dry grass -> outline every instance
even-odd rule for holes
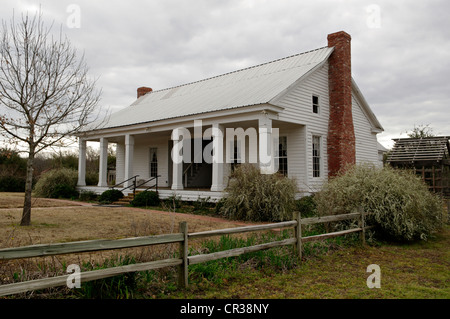
[[[0,248],[38,244],[97,239],[114,239],[128,237],[174,233],[178,231],[178,224],[182,221],[188,221],[189,232],[194,232],[213,229],[233,227],[242,224],[217,218],[169,212],[157,211],[127,207],[105,207],[93,205],[88,205],[72,201],[45,200],[41,199],[35,200],[31,215],[32,225],[25,227],[19,226],[22,211],[19,204],[20,194],[2,193],[0,197]]]
[[[13,193],[6,192],[4,193],[0,193],[0,209],[5,208],[23,208],[24,197],[24,193]],[[32,203],[33,207],[54,207],[69,206],[80,205],[82,204],[71,201],[54,199],[40,198],[33,198]]]
[[[187,221],[190,233],[194,232],[222,228],[236,227],[242,223],[211,217],[126,207],[107,207],[73,201],[69,201],[46,199],[34,199],[31,218],[32,222],[31,226],[19,226],[22,210],[23,193],[0,193],[0,248],[16,247],[30,245],[65,242],[99,239],[113,239],[142,236],[174,233],[178,232],[179,222]],[[20,274],[22,281],[60,274],[65,265],[75,263],[80,265],[86,262],[101,264],[103,260],[118,256],[132,256],[138,261],[145,261],[170,258],[179,246],[175,244],[170,245],[160,245],[130,249],[115,250],[19,260],[14,260],[0,263],[0,283],[5,284],[11,282],[12,278]]]

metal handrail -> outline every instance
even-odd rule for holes
[[[155,176],[146,181],[143,182],[138,185],[136,185],[136,189],[137,188],[151,181],[156,179],[156,181],[155,185],[148,186],[148,187],[143,190],[146,191],[150,189],[151,188],[155,187],[156,191],[158,190],[158,177],[161,177],[161,175],[156,175],[158,176]]]
[[[121,185],[126,182],[132,179],[135,179],[136,182],[136,178],[140,175],[136,175],[132,177],[117,184],[113,186],[108,187],[111,189],[113,189],[117,187],[117,186]],[[129,188],[128,186],[127,188]],[[124,189],[126,189],[125,187]]]

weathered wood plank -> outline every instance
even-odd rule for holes
[[[348,214],[344,214],[328,216],[316,217],[301,219],[301,224],[303,225],[307,225],[325,222],[331,222],[343,220],[348,219],[355,218],[360,216],[360,213],[350,213]]]
[[[179,225],[179,231],[183,234],[184,238],[183,242],[181,242],[180,247],[180,255],[183,262],[180,266],[179,275],[179,285],[185,288],[188,287],[188,226],[187,222],[181,222]]]
[[[165,244],[179,242],[183,241],[184,237],[183,234],[168,234],[166,235],[161,235],[140,237],[112,240],[94,240],[65,243],[45,244],[2,249],[0,251],[0,260],[23,258],[38,257],[48,256],[62,254],[75,253],[106,250],[127,248],[159,244]]]
[[[81,272],[80,275],[81,283],[85,282],[106,278],[131,272],[143,271],[178,265],[182,264],[182,259],[167,259],[163,260],[129,265],[86,272]],[[0,296],[15,294],[29,291],[67,285],[67,279],[73,274],[35,280],[5,285],[0,286]]]
[[[247,253],[255,252],[261,250],[295,244],[298,240],[295,238],[288,239],[252,246],[233,249],[228,250],[214,253],[192,256],[188,257],[189,261],[189,265],[201,263],[218,259],[238,256]]]
[[[191,239],[208,237],[215,236],[225,235],[239,233],[268,230],[272,229],[281,228],[293,227],[298,223],[295,221],[287,221],[283,222],[261,225],[247,226],[223,229],[192,233],[187,236]]]
[[[350,233],[357,232],[363,230],[360,228],[354,228],[352,229],[329,233],[317,235],[310,236],[306,237],[302,237],[302,242],[308,242],[321,240],[329,238],[334,237],[345,235]]]

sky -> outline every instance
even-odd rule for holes
[[[84,57],[93,78],[98,78],[97,85],[102,91],[101,106],[109,109],[113,112],[129,105],[136,99],[136,88],[146,86],[158,90],[203,79],[326,46],[328,34],[340,31],[348,32],[352,38],[352,75],[384,130],[378,137],[379,142],[387,148],[392,148],[393,138],[404,137],[416,126],[429,126],[436,135],[450,135],[450,85],[448,79],[450,71],[450,20],[448,16],[450,1],[444,0],[419,1],[415,0],[366,1],[318,0],[313,1],[285,0],[132,0],[125,1],[83,0],[55,0],[51,1],[1,0],[0,17],[3,21],[9,21],[11,17],[25,12],[34,13],[40,9],[47,24],[53,23],[55,31],[61,29]]]

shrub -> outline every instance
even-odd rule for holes
[[[119,190],[114,189],[110,189],[105,191],[99,196],[98,201],[101,203],[108,204],[119,200],[120,199],[124,197],[124,194]]]
[[[436,195],[428,191],[427,185],[411,172],[403,170],[395,170],[389,167],[378,168],[368,165],[358,165],[350,168],[344,173],[329,181],[320,192],[315,195],[315,200],[319,214],[324,215],[350,213],[360,207],[365,211],[373,213],[367,217],[367,221],[378,226],[378,233],[387,239],[405,240],[427,239],[432,233],[440,228],[443,222],[443,208],[441,199]]]
[[[301,213],[302,218],[312,217],[317,215],[317,209],[316,204],[314,200],[314,195],[309,195],[311,196],[305,196],[296,201],[296,206],[297,210]]]
[[[124,196],[122,192],[119,191],[114,189],[104,191],[98,198],[98,201],[103,204],[108,204],[118,200]]]
[[[5,176],[1,177],[0,175],[0,192],[24,192],[25,190],[25,185],[26,181],[25,177],[17,176]]]
[[[95,192],[91,191],[81,191],[79,195],[79,199],[82,201],[92,201],[97,200],[98,196]]]
[[[145,192],[138,193],[135,197],[131,203],[132,206],[139,207],[155,206],[159,205],[160,200],[159,197],[158,193],[154,191],[143,191]]]
[[[234,219],[253,221],[280,221],[292,219],[292,212],[295,208],[295,194],[297,189],[295,181],[279,174],[262,174],[256,166],[250,164],[241,165],[232,173],[229,185],[226,190],[226,194],[220,208],[220,213],[229,218]]]
[[[34,191],[37,196],[47,198],[70,198],[77,195],[76,187],[78,176],[76,170],[65,168],[59,169],[54,169],[47,172],[41,175],[34,188]]]

